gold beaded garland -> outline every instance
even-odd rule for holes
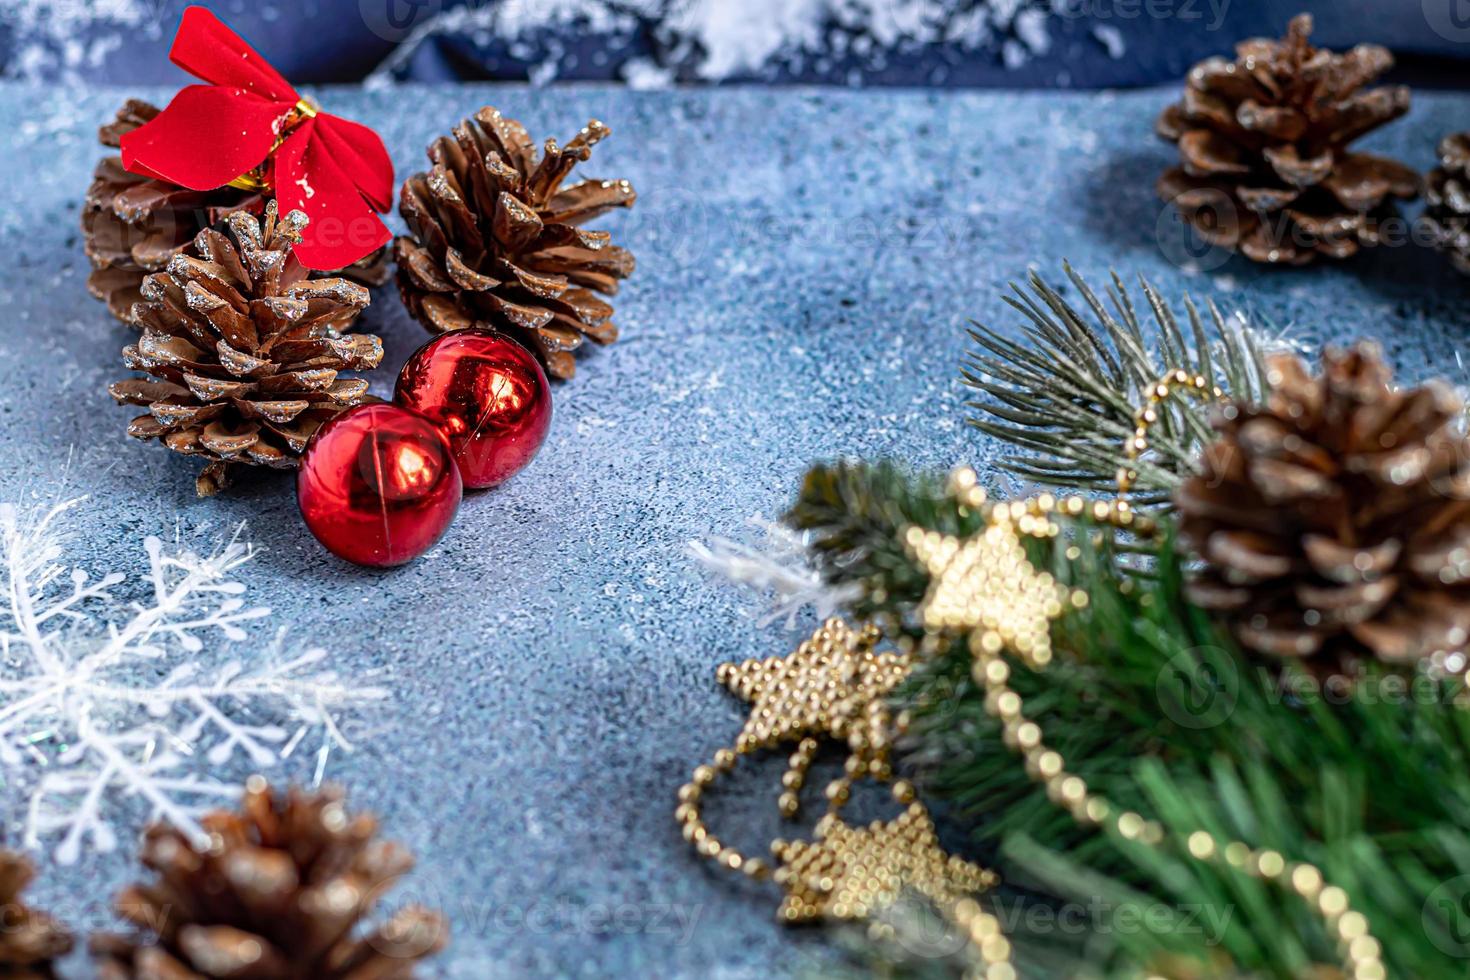
[[[928,569],[934,581],[919,611],[927,630],[937,636],[969,635],[974,661],[972,676],[985,693],[985,710],[1001,722],[1004,743],[1022,757],[1027,775],[1045,787],[1048,798],[1083,825],[1100,827],[1126,839],[1161,848],[1169,841],[1163,825],[1134,812],[1121,810],[1090,790],[1083,778],[1067,772],[1062,755],[1044,745],[1041,727],[1025,717],[1023,698],[1008,685],[1011,668],[1004,655],[1012,653],[1037,670],[1050,661],[1049,623],[1069,608],[1084,608],[1086,594],[1066,590],[1031,566],[1017,536],[1055,537],[1059,530],[1053,516],[1089,517],[1095,522],[1146,534],[1155,531],[1151,522],[1136,515],[1122,498],[1109,502],[1090,502],[1076,496],[1059,501],[1048,495],[1017,503],[988,503],[972,469],[960,469],[951,478],[950,491],[960,505],[986,514],[986,528],[967,541],[912,529],[904,537],[912,555]],[[1239,841],[1223,843],[1205,831],[1195,831],[1184,844],[1194,859],[1228,865],[1296,894],[1321,917],[1336,942],[1350,978],[1384,977],[1380,945],[1368,932],[1367,918],[1350,908],[1346,891],[1324,884],[1321,872],[1309,863],[1289,862],[1275,850],[1256,850]],[[1211,390],[1204,378],[1173,371],[1151,389],[1149,408],[1140,411],[1138,429],[1127,450],[1135,460],[1147,447],[1147,429],[1157,418],[1157,405],[1171,394],[1171,383],[1193,393]],[[1134,475],[1131,470],[1119,476],[1120,491],[1126,493]],[[1037,598],[1054,592],[1056,605]]]
[[[974,975],[981,980],[1015,980],[999,922],[966,897],[995,884],[995,874],[941,850],[932,821],[909,782],[892,782],[892,796],[907,808],[898,817],[859,828],[843,822],[840,813],[857,778],[891,781],[890,745],[896,724],[884,699],[912,670],[911,654],[875,650],[881,634],[871,626],[856,631],[839,619],[831,619],[789,655],[720,666],[717,680],[753,706],[733,749],[719,749],[711,764],[696,767],[690,781],[680,788],[675,816],[683,836],[699,853],[726,868],[759,880],[773,878],[785,894],[777,917],[792,924],[822,919],[866,919],[910,890],[926,896],[977,944],[982,964]],[[828,811],[816,825],[813,841],[772,841],[776,869],[717,840],[703,820],[700,805],[705,791],[743,755],[798,741],[783,776],[778,805],[783,817],[796,816],[804,780],[823,737],[847,742],[849,755],[842,775],[827,785]]]
[[[892,780],[889,746],[896,724],[884,700],[912,669],[912,653],[875,652],[880,635],[872,625],[856,631],[834,618],[787,656],[720,666],[717,679],[753,707],[733,749],[722,749],[679,790],[675,815],[685,839],[717,864],[761,881],[772,876],[785,893],[778,915],[783,922],[869,918],[909,888],[929,898],[967,937],[979,960],[971,975],[982,980],[1016,980],[999,921],[970,896],[996,884],[995,874],[941,851],[930,816],[906,781],[892,783],[893,797],[908,809],[895,819],[855,829],[840,816],[856,779]],[[984,692],[986,711],[1001,722],[1004,743],[1021,756],[1028,776],[1044,786],[1049,799],[1080,823],[1156,848],[1170,845],[1169,835],[1158,821],[1118,808],[1066,769],[1063,757],[1045,745],[1041,728],[1025,717],[1023,698],[1009,686],[1009,653],[1038,671],[1051,662],[1051,622],[1088,604],[1087,593],[1066,587],[1029,563],[1022,539],[1057,537],[1063,520],[1085,520],[1142,535],[1156,534],[1155,522],[1135,512],[1127,500],[1163,402],[1177,394],[1220,399],[1224,393],[1204,376],[1176,369],[1149,387],[1117,476],[1118,496],[1110,501],[1046,494],[1018,502],[989,502],[972,469],[959,469],[949,485],[957,504],[984,516],[984,528],[965,540],[914,527],[905,532],[904,545],[932,579],[919,611],[926,632],[936,641],[966,635],[975,659],[971,673]],[[810,841],[772,841],[771,852],[778,866],[742,854],[716,839],[700,817],[702,792],[746,754],[796,740],[777,803],[784,817],[796,816],[806,776],[823,737],[848,741],[849,755],[843,774],[825,788],[829,807]],[[1199,830],[1181,844],[1191,858],[1243,871],[1301,898],[1334,936],[1348,978],[1375,980],[1385,977],[1380,945],[1344,890],[1327,884],[1319,868]]]
[[[912,663],[907,656],[889,651],[875,652],[880,635],[877,629],[870,626],[856,632],[840,619],[831,619],[789,655],[722,665],[717,671],[717,680],[733,693],[752,704],[752,712],[736,741],[735,752],[744,753],[813,734],[845,740],[864,711],[907,677]]]
[[[901,815],[887,822],[876,821],[867,828],[855,828],[830,815],[818,824],[815,841],[780,842],[772,850],[781,865],[775,879],[787,892],[777,915],[783,922],[798,923],[823,918],[843,920],[862,919],[897,900],[904,888],[921,893],[945,909],[968,895],[992,887],[998,878],[991,872],[952,856],[946,856],[938,846],[935,828],[923,805],[913,801]]]
[[[1177,369],[1165,373],[1160,379],[1149,387],[1147,401],[1134,412],[1135,432],[1125,445],[1125,466],[1119,469],[1116,479],[1119,497],[1125,496],[1131,492],[1138,475],[1134,465],[1148,449],[1148,438],[1150,430],[1160,417],[1159,410],[1163,403],[1176,394],[1223,399],[1225,392],[1203,375]]]

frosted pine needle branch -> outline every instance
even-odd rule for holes
[[[1113,274],[1105,303],[1069,265],[1065,273],[1081,297],[1081,311],[1035,273],[1025,287],[1014,284],[1005,301],[1026,319],[1017,337],[974,323],[970,332],[975,344],[963,368],[964,381],[982,396],[968,404],[976,411],[971,424],[1021,451],[1000,463],[1007,470],[1045,485],[1104,492],[1113,489],[1145,390],[1167,371],[1181,369],[1205,375],[1236,398],[1256,398],[1265,386],[1261,352],[1250,327],[1228,320],[1212,301],[1205,317],[1187,296],[1184,323],[1147,281],[1139,280],[1147,311],[1141,316],[1121,278]],[[1158,502],[1193,469],[1196,452],[1208,438],[1208,405],[1196,401],[1172,400],[1150,435],[1151,452],[1131,466],[1139,473],[1135,486],[1140,502]]]
[[[340,713],[387,697],[384,688],[342,680],[319,648],[288,655],[281,637],[239,660],[224,655],[221,643],[247,640],[245,625],[269,616],[268,608],[248,605],[235,574],[254,554],[236,535],[207,556],[148,537],[141,543],[147,566],[138,590],[117,570],[96,577],[66,561],[67,519],[83,502],[79,499],[24,513],[11,504],[0,504],[0,771],[27,799],[24,838],[30,847],[57,836],[56,860],[72,864],[86,845],[110,851],[117,843],[116,824],[130,805],[202,837],[196,816],[235,794],[244,774],[276,767],[294,756],[313,754],[317,779],[332,750],[351,748],[341,726]]]

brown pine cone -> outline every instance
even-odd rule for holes
[[[1470,275],[1470,131],[1446,137],[1439,146],[1441,166],[1432,171],[1428,177],[1426,194],[1428,202],[1425,218],[1434,235],[1436,245],[1448,255],[1455,268],[1463,274]]]
[[[1420,181],[1416,171],[1396,161],[1346,150],[1355,139],[1408,112],[1411,96],[1406,86],[1363,88],[1393,65],[1391,53],[1377,45],[1360,45],[1344,55],[1311,47],[1312,18],[1305,14],[1292,19],[1286,40],[1253,39],[1238,45],[1235,62],[1214,56],[1191,69],[1183,101],[1167,108],[1157,121],[1158,134],[1179,146],[1181,167],[1169,170],[1158,182],[1158,191],[1209,243],[1237,251],[1258,262],[1304,265],[1321,255],[1340,260],[1380,242],[1384,220],[1396,214],[1391,199],[1416,197]]]
[[[448,941],[448,923],[438,912],[406,905],[370,932],[364,927],[380,899],[414,863],[402,846],[376,839],[377,823],[371,815],[348,813],[336,788],[310,793],[293,788],[282,796],[258,776],[249,779],[239,812],[214,812],[201,821],[211,845],[201,849],[185,834],[164,824],[154,825],[145,833],[141,860],[158,878],[126,889],[115,899],[118,914],[137,928],[131,936],[100,935],[91,942],[102,980],[197,980],[228,977],[245,980],[408,980],[417,961],[439,952]]]
[[[1183,539],[1205,566],[1187,593],[1193,602],[1220,615],[1244,647],[1268,658],[1298,658],[1319,675],[1352,674],[1370,659],[1401,666],[1470,648],[1470,442],[1460,433],[1464,406],[1448,386],[1435,381],[1406,391],[1395,388],[1377,345],[1361,344],[1351,350],[1326,350],[1321,375],[1314,378],[1300,359],[1286,354],[1269,360],[1269,396],[1263,406],[1227,402],[1212,421],[1218,439],[1203,452],[1202,472],[1184,483],[1175,495]]]
[[[0,930],[0,977],[4,980],[51,980],[55,976],[52,961],[68,953],[73,945],[72,937],[65,928],[48,915],[27,906],[20,895],[35,875],[34,867],[27,858],[14,852],[0,850],[0,908],[4,915]]]
[[[565,379],[575,374],[574,352],[586,337],[605,345],[617,339],[612,307],[593,293],[615,294],[619,281],[633,272],[634,256],[611,243],[608,232],[579,230],[578,226],[613,209],[631,207],[637,197],[627,180],[586,180],[563,188],[563,181],[610,130],[594,119],[564,147],[549,139],[539,160],[531,139],[522,125],[487,106],[428,147],[432,170],[409,177],[403,186],[399,209],[411,232],[394,243],[400,293],[409,311],[431,332],[444,332],[470,327],[499,329],[538,353],[552,376]]]
[[[116,382],[109,389],[118,402],[146,406],[149,412],[131,421],[128,434],[141,439],[158,439],[175,452],[205,456],[210,460],[195,484],[200,496],[212,495],[228,484],[232,464],[294,468],[314,431],[343,409],[372,400],[366,379],[340,377],[341,371],[374,369],[384,354],[379,337],[346,334],[369,301],[368,289],[339,278],[310,278],[293,253],[307,219],[299,210],[278,220],[274,199],[267,204],[263,223],[244,210],[230,214],[220,228],[201,231],[190,249],[171,258],[167,272],[148,276],[133,316],[143,335],[123,351],[127,367],[153,376]]]
[[[120,156],[110,155],[99,161],[84,202],[81,219],[85,252],[93,265],[87,287],[119,319],[129,323],[133,305],[141,299],[141,284],[146,275],[164,270],[172,256],[183,250],[201,230],[217,224],[224,216],[239,209],[261,214],[266,200],[260,193],[227,186],[202,192],[131,173],[123,168]],[[113,122],[99,128],[99,142],[108,147],[119,148],[122,135],[152,120],[161,111],[147,102],[130,99],[119,109]],[[368,286],[381,286],[389,279],[388,252],[386,246],[336,274]]]
[[[119,155],[109,155],[99,161],[85,199],[81,219],[85,252],[94,266],[87,283],[90,293],[107,303],[110,313],[128,323],[133,305],[141,299],[140,288],[145,275],[159,271],[203,229],[214,224],[230,212],[241,209],[260,211],[264,202],[258,193],[227,187],[204,193],[127,172]],[[122,135],[152,120],[160,111],[147,102],[130,99],[117,111],[114,121],[100,128],[98,136],[104,146],[119,148]]]

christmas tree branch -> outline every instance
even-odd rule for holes
[[[1315,966],[1339,964],[1342,950],[1320,916],[1298,893],[1271,887],[1247,867],[1198,860],[1187,845],[1195,831],[1273,851],[1287,862],[1310,862],[1362,912],[1391,976],[1451,976],[1470,952],[1470,732],[1463,681],[1372,671],[1352,687],[1322,688],[1305,671],[1250,660],[1183,596],[1183,570],[1168,535],[1147,543],[1148,575],[1121,575],[1111,539],[1083,527],[1036,551],[1033,560],[1091,598],[1086,608],[1059,619],[1052,630],[1057,659],[1042,673],[1013,661],[1010,683],[1051,746],[1100,797],[1161,822],[1166,836],[1157,848],[1076,823],[1027,772],[971,675],[972,657],[962,641],[923,662],[898,697],[909,718],[905,759],[931,800],[947,802],[947,814],[1010,882],[1041,891],[1053,909],[1083,908],[1093,930],[1092,975],[1300,977]],[[787,521],[810,535],[824,575],[831,584],[862,589],[854,612],[908,636],[930,580],[906,550],[902,538],[910,525],[964,536],[977,530],[982,516],[958,507],[937,479],[909,475],[894,465],[850,463],[812,469]],[[1004,916],[1024,945],[1032,916]],[[994,902],[1021,900],[1003,891]],[[1117,928],[1124,916],[1137,928]]]
[[[971,424],[1022,452],[1000,463],[1005,469],[1041,484],[1073,490],[1111,490],[1119,469],[1128,464],[1139,473],[1136,485],[1141,503],[1161,501],[1192,468],[1195,452],[1208,439],[1207,404],[1171,402],[1151,434],[1151,454],[1134,464],[1124,459],[1124,448],[1135,427],[1134,413],[1145,400],[1147,390],[1166,372],[1181,369],[1204,376],[1235,397],[1253,398],[1263,390],[1262,357],[1249,328],[1231,326],[1214,302],[1208,305],[1206,318],[1188,297],[1184,298],[1185,324],[1149,283],[1139,281],[1151,323],[1148,329],[1122,280],[1114,274],[1105,303],[1069,265],[1065,273],[1081,299],[1081,311],[1035,273],[1025,287],[1014,284],[1006,302],[1024,317],[1019,340],[976,322],[970,331],[975,344],[962,371],[965,383],[978,392]]]

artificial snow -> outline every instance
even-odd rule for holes
[[[601,36],[608,50],[615,50],[641,33],[655,40],[653,57],[630,57],[618,74],[638,88],[663,87],[682,77],[714,82],[762,76],[778,68],[806,69],[851,81],[864,69],[882,70],[890,54],[938,44],[952,45],[968,52],[987,50],[998,53],[1006,67],[1016,68],[1051,50],[1049,0],[977,0],[959,5],[936,0],[654,0],[545,0],[539,3],[512,3],[452,8],[419,25],[368,81],[378,87],[413,60],[415,50],[439,37],[495,39],[523,61],[535,50],[543,54],[531,79],[539,85],[554,79],[558,65],[570,67],[572,57],[549,34],[573,29],[581,36]]]
[[[1092,27],[1092,34],[1104,47],[1109,57],[1115,60],[1121,59],[1126,52],[1126,44],[1120,30],[1116,26],[1099,24]]]

